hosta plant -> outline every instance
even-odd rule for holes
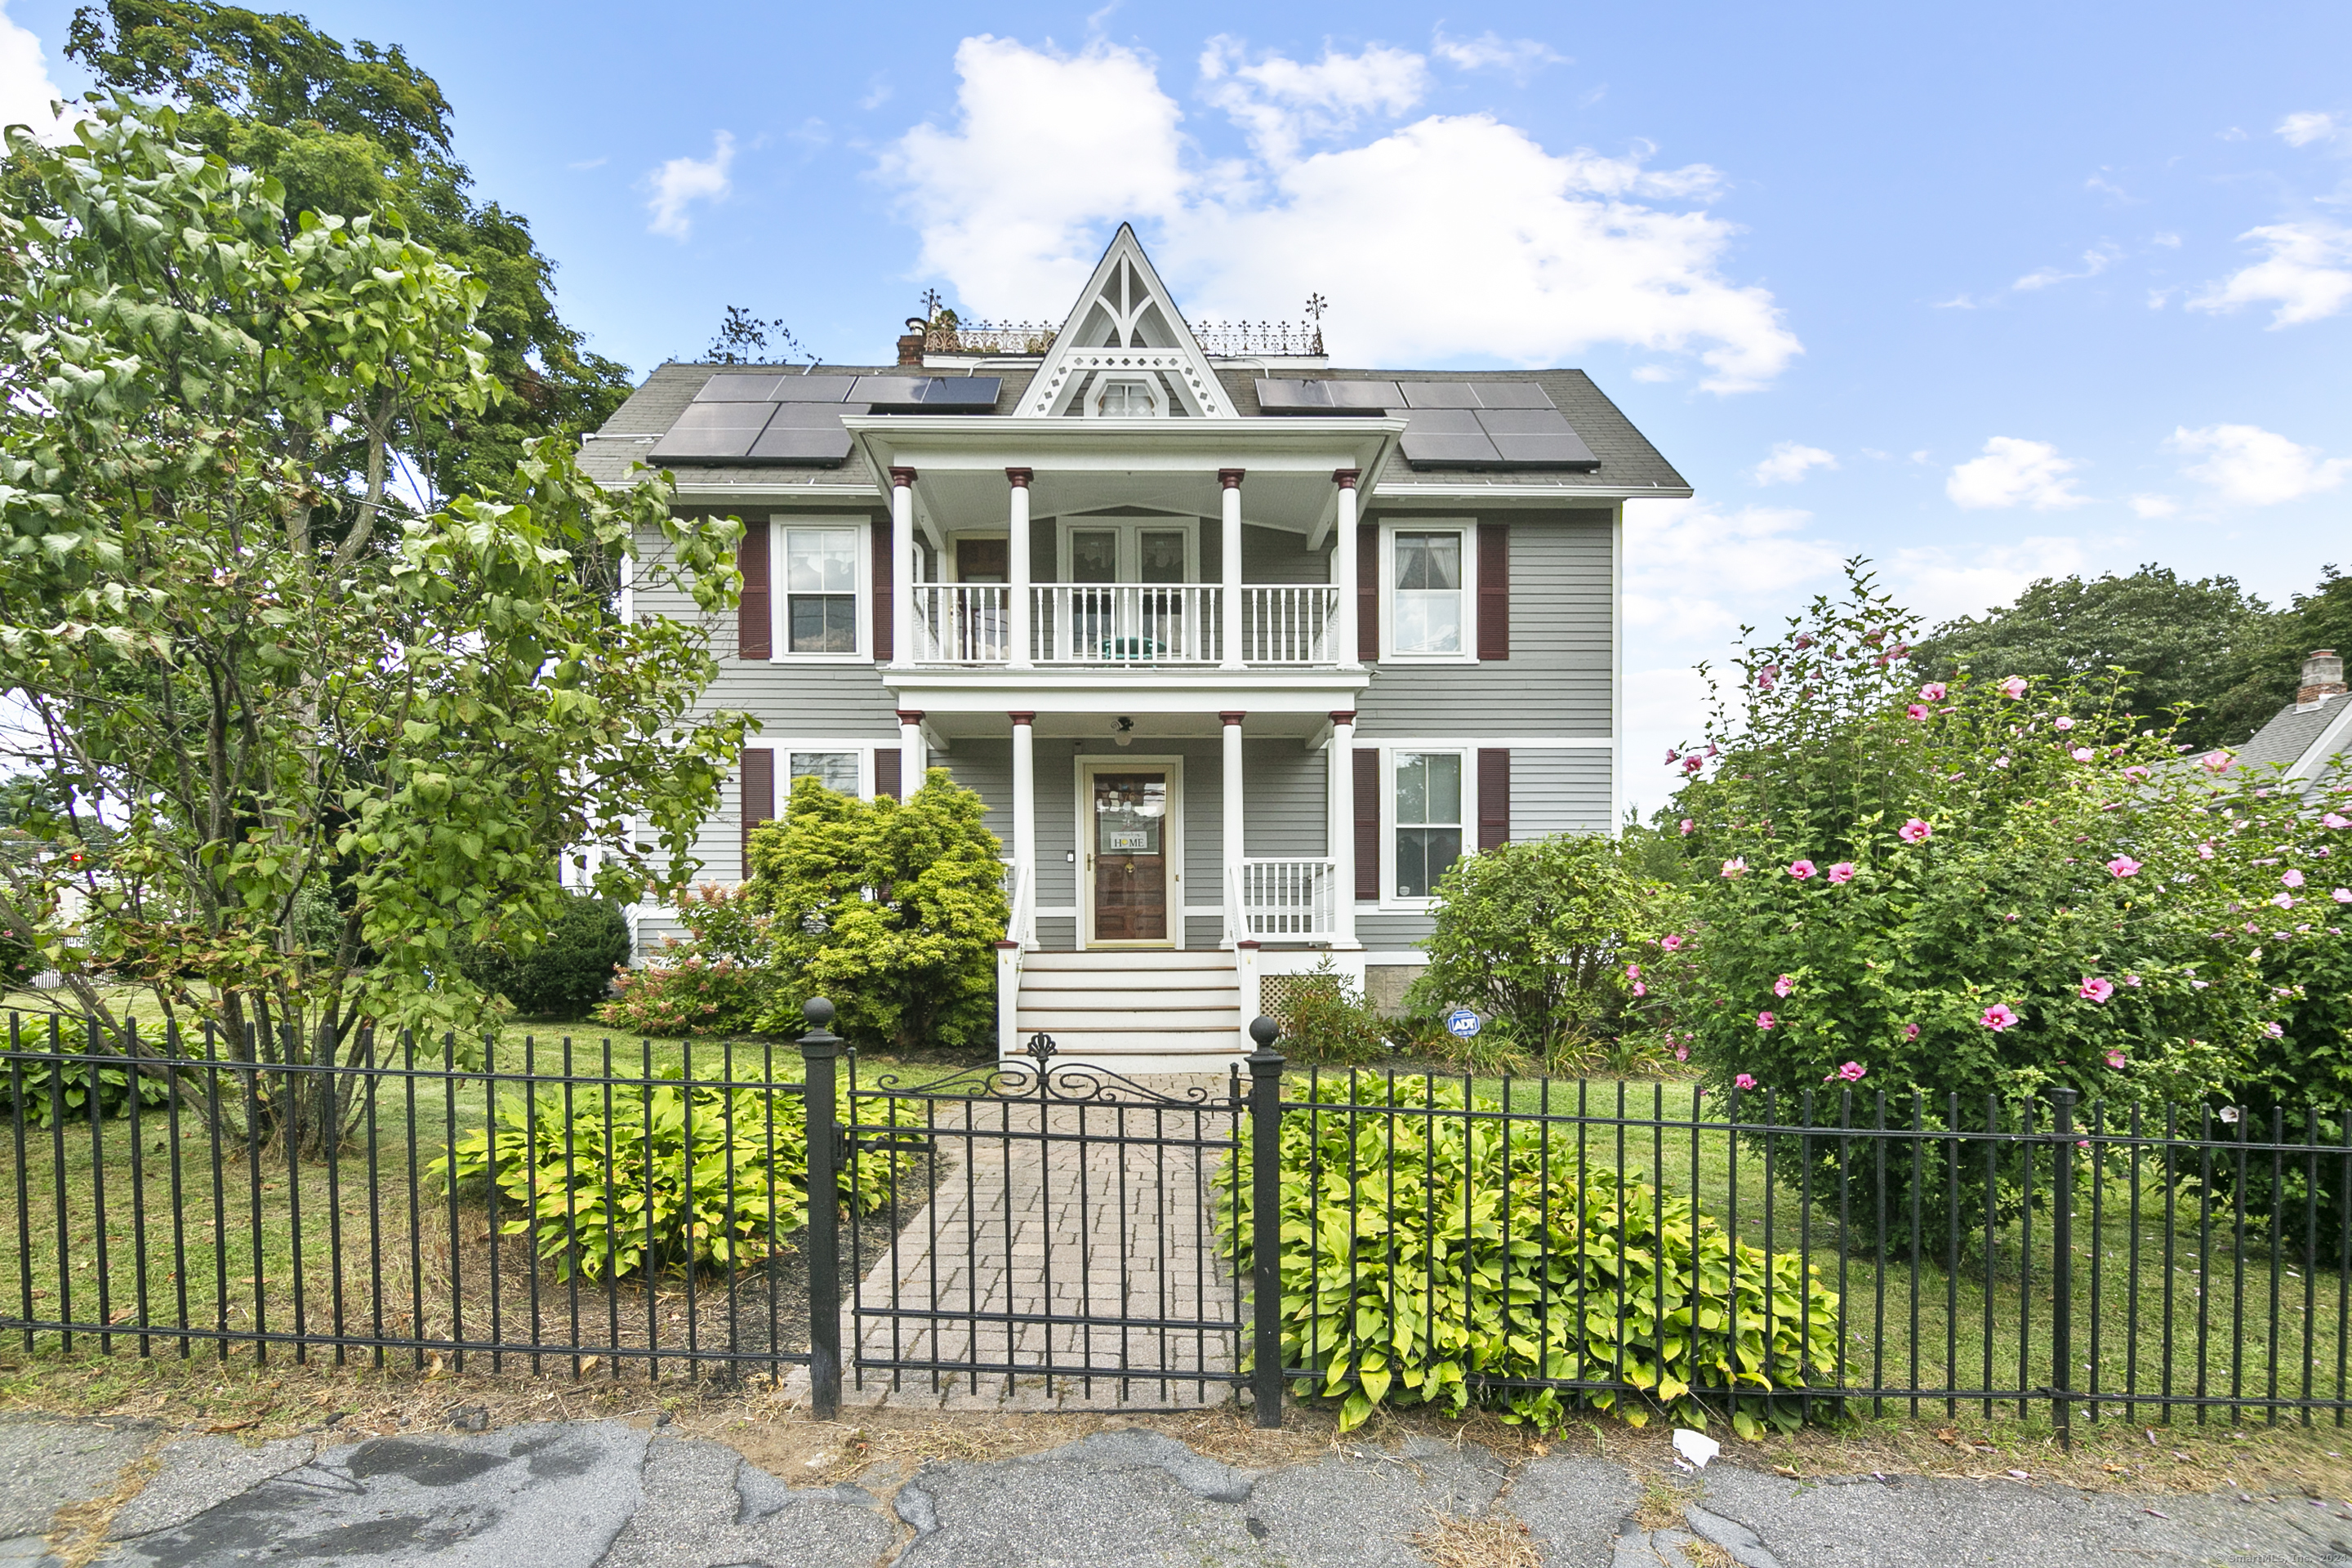
[[[1283,1361],[1298,1393],[1339,1398],[1342,1429],[1360,1426],[1379,1405],[1495,1407],[1506,1420],[1557,1430],[1580,1404],[1643,1425],[1654,1406],[1692,1426],[1728,1411],[1735,1429],[1750,1438],[1801,1422],[1805,1387],[1834,1373],[1839,1298],[1795,1258],[1738,1245],[1692,1201],[1580,1160],[1574,1133],[1501,1123],[1498,1105],[1450,1081],[1357,1073],[1323,1079],[1284,1109],[1280,1135]],[[1252,1267],[1250,1145],[1246,1134],[1221,1191],[1223,1243],[1244,1279]],[[1507,1386],[1523,1379],[1612,1381],[1632,1392]]]

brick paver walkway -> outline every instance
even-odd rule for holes
[[[1113,1103],[1013,1099],[937,1102],[932,1129],[940,1174],[930,1202],[901,1229],[894,1249],[859,1260],[867,1267],[843,1314],[844,1404],[969,1409],[1189,1408],[1231,1398],[1234,1384],[1186,1375],[1231,1373],[1235,1365],[1240,1305],[1228,1262],[1216,1254],[1213,1215],[1230,1181],[1223,1150],[1234,1129],[1224,1078],[1150,1079],[1150,1098],[1121,1087]],[[1181,1103],[1198,1086],[1218,1108]],[[879,1105],[863,1100],[862,1120],[878,1121]]]

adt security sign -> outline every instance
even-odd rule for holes
[[[1482,1020],[1476,1012],[1467,1007],[1456,1007],[1446,1016],[1445,1026],[1450,1034],[1465,1039],[1475,1037],[1482,1028]]]

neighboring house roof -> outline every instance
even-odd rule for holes
[[[2352,695],[2337,692],[2325,694],[2312,703],[2286,705],[2236,753],[2241,764],[2262,767],[2277,766],[2307,789],[2337,766],[2352,764]]]

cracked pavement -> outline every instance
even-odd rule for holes
[[[1415,1541],[1439,1515],[1523,1521],[1545,1564],[1598,1568],[1693,1568],[1727,1557],[1746,1568],[1861,1568],[1864,1565],[2064,1564],[2121,1553],[2143,1563],[2352,1568],[2352,1512],[2294,1497],[2085,1493],[2057,1486],[1873,1476],[1796,1481],[1718,1460],[1680,1491],[1681,1521],[1652,1531],[1634,1521],[1644,1479],[1628,1465],[1583,1456],[1506,1460],[1480,1447],[1410,1437],[1396,1447],[1343,1446],[1313,1459],[1250,1471],[1228,1467],[1158,1431],[1114,1428],[1035,1455],[874,1468],[856,1484],[796,1489],[721,1444],[614,1420],[525,1424],[481,1433],[419,1432],[343,1443],[305,1436],[253,1447],[223,1436],[176,1437],[152,1424],[17,1417],[0,1421],[0,1568],[60,1563],[43,1537],[95,1499],[121,1499],[94,1562],[169,1568],[267,1563],[291,1568],[433,1563],[451,1568],[1084,1568],[1093,1564],[1426,1565]]]

